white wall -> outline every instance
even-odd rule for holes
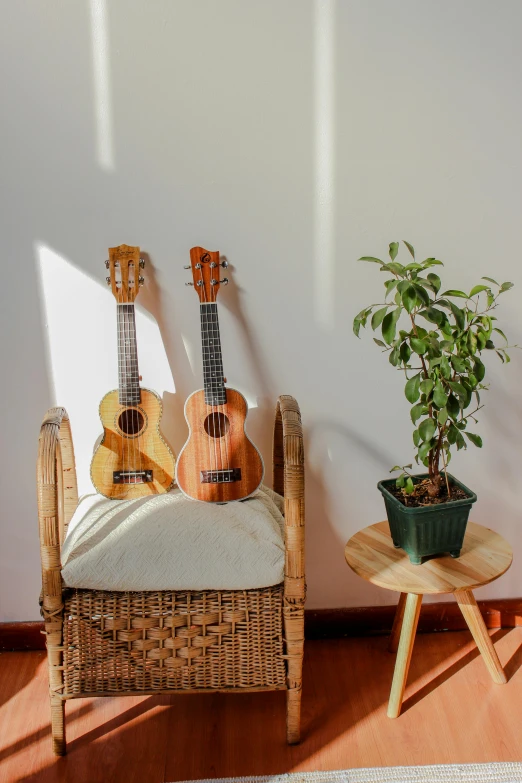
[[[355,263],[360,254],[383,254],[389,241],[406,237],[423,253],[444,259],[446,285],[467,288],[488,274],[517,284],[502,303],[501,320],[512,340],[522,342],[520,236],[522,205],[521,3],[517,0],[440,0],[266,0],[252,3],[241,0],[75,0],[2,0],[0,12],[2,239],[2,392],[0,620],[38,618],[39,569],[34,478],[38,426],[47,407],[56,402],[70,408],[84,489],[92,444],[98,432],[97,406],[102,393],[116,384],[114,304],[104,285],[106,248],[123,242],[140,245],[150,256],[138,335],[144,382],[165,395],[165,431],[178,451],[186,436],[181,409],[186,395],[200,386],[198,307],[182,267],[196,243],[225,253],[233,267],[230,286],[220,293],[225,369],[230,384],[243,390],[254,404],[249,430],[269,461],[272,409],[278,393],[293,393],[300,401],[306,430],[309,607],[383,604],[395,598],[355,578],[344,564],[343,544],[357,529],[383,517],[383,503],[374,486],[393,464],[411,461],[411,424],[401,382],[366,333],[360,342],[350,333],[353,314],[380,295],[381,278],[375,267]],[[492,387],[480,425],[486,448],[455,456],[452,469],[480,495],[472,517],[501,531],[522,555],[520,500],[522,355],[506,368],[488,360]],[[481,597],[521,596],[522,586],[517,565],[504,578],[480,592]]]

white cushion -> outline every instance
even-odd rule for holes
[[[159,590],[250,589],[270,586],[283,581],[284,565],[284,540],[283,499],[263,486],[248,500],[223,505],[209,504],[188,499],[177,488],[166,494],[133,500],[110,500],[100,495],[87,495],[81,499],[70,523],[62,549],[62,575],[66,586],[73,587],[116,591]]]

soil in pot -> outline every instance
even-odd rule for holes
[[[429,479],[417,479],[413,478],[414,486],[414,491],[409,495],[404,492],[393,484],[387,486],[387,489],[393,496],[407,507],[412,508],[444,504],[445,503],[465,499],[470,497],[463,489],[450,482],[450,492],[449,496],[445,482],[443,482],[439,496],[435,497],[429,495],[428,490]]]

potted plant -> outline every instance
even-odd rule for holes
[[[367,255],[358,260],[377,264],[386,273],[384,301],[364,308],[354,319],[353,330],[356,336],[369,321],[374,331],[380,328],[382,338],[373,340],[388,356],[390,364],[405,374],[405,396],[411,406],[410,415],[414,426],[413,441],[416,451],[415,462],[426,467],[428,472],[413,476],[410,465],[393,467],[390,472],[400,471],[398,478],[380,481],[378,487],[384,497],[393,543],[407,552],[412,563],[421,564],[422,557],[449,552],[454,558],[459,556],[472,503],[476,502],[476,494],[447,472],[453,447],[459,450],[467,447],[467,441],[481,449],[483,439],[469,428],[482,406],[480,394],[489,387],[484,383],[486,368],[481,357],[483,351],[494,351],[503,363],[510,361],[508,339],[497,325],[495,314],[499,296],[514,286],[511,282],[498,283],[490,277],[485,277],[467,293],[456,289],[441,290],[441,279],[432,269],[443,264],[433,257],[417,263],[411,243],[404,242],[413,260],[405,265],[397,261],[399,242],[389,244],[389,262]],[[499,337],[503,344],[497,347],[494,342]]]

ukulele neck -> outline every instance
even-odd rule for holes
[[[133,303],[117,304],[118,346],[119,394],[119,402],[123,405],[135,405],[140,403],[141,396],[139,383],[140,379],[138,365],[135,320],[135,309]]]
[[[203,367],[205,399],[206,405],[217,406],[225,404],[227,400],[224,381],[217,304],[215,303],[200,303]]]

